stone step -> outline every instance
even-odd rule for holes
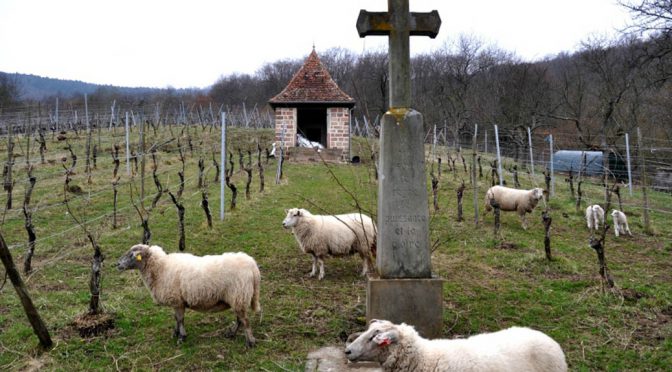
[[[345,358],[344,347],[329,346],[313,351],[308,354],[307,360],[305,368],[305,372],[338,372],[342,371],[365,372],[383,372],[379,365],[380,364],[369,362],[355,363],[351,363]]]

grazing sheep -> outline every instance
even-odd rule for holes
[[[531,213],[538,203],[543,197],[543,189],[539,188],[535,188],[530,190],[523,190],[510,188],[502,186],[493,186],[486,192],[485,203],[485,210],[488,212],[492,210],[491,199],[497,202],[501,211],[517,211],[522,221],[523,228],[527,230],[526,213]]]
[[[544,333],[527,328],[513,327],[493,333],[486,333],[463,339],[444,339],[430,340],[422,338],[413,327],[403,323],[399,325],[383,320],[372,320],[370,327],[345,348],[345,355],[351,361],[375,361],[380,363],[384,371],[414,371],[418,372],[461,371],[515,371],[519,372],[532,371],[567,371],[567,366],[564,354],[559,344]]]
[[[600,223],[604,223],[604,211],[599,205],[595,204],[596,205],[591,205],[586,208],[585,215],[588,228],[591,231],[599,229]]]
[[[614,224],[614,232],[616,237],[619,237],[620,234],[624,234],[627,232],[628,236],[632,236],[631,232],[629,228],[626,215],[622,212],[614,209],[611,214]]]
[[[234,337],[242,323],[245,331],[247,347],[252,347],[256,342],[249,323],[247,308],[260,312],[259,296],[260,286],[260,272],[254,259],[243,252],[198,257],[187,253],[176,253],[166,254],[161,247],[140,244],[134,246],[119,259],[117,266],[119,270],[139,269],[144,284],[149,289],[156,304],[174,307],[176,323],[173,337],[178,337],[178,344],[186,338],[184,323],[184,314],[186,308],[204,312],[222,311],[231,308],[236,315],[236,322],[227,333],[226,337]]]
[[[370,217],[364,214],[356,213],[337,215],[314,215],[304,209],[294,208],[286,211],[287,215],[283,221],[283,227],[287,229],[291,228],[294,235],[302,251],[313,257],[312,269],[309,276],[313,277],[317,271],[317,267],[319,263],[319,280],[324,279],[324,264],[323,260],[327,255],[340,256],[358,253],[363,260],[362,276],[366,274],[373,266],[371,255],[375,253],[376,235],[376,228]]]

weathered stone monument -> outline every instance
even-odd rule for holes
[[[411,100],[410,60],[409,37],[415,35],[436,37],[441,21],[437,11],[426,13],[410,13],[408,0],[388,0],[388,12],[368,12],[361,9],[357,22],[359,36],[384,35],[389,37],[389,110],[384,116],[381,124],[379,169],[378,220],[378,240],[377,265],[380,278],[369,277],[367,289],[367,319],[386,319],[396,323],[404,322],[415,326],[419,333],[428,338],[440,337],[442,328],[442,280],[432,276],[428,226],[429,220],[428,198],[426,181],[423,119],[420,113],[410,108]]]

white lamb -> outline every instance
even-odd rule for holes
[[[485,210],[489,212],[493,209],[491,203],[491,199],[497,202],[501,211],[516,211],[520,217],[522,222],[523,228],[527,229],[526,213],[531,213],[538,203],[543,197],[543,189],[539,188],[535,188],[530,190],[523,190],[510,188],[502,186],[493,186],[486,192],[485,203]]]
[[[237,318],[236,322],[227,332],[226,337],[234,337],[242,323],[244,327],[247,347],[253,347],[255,342],[248,318],[248,307],[255,311],[260,311],[259,297],[260,285],[260,272],[254,259],[243,252],[198,257],[187,253],[176,253],[166,254],[161,247],[138,244],[134,246],[119,259],[117,266],[119,270],[139,269],[144,284],[149,289],[156,304],[174,307],[176,323],[173,337],[178,337],[178,344],[186,338],[184,323],[184,314],[186,308],[204,312],[222,311],[231,308]]]
[[[430,340],[422,338],[413,327],[403,323],[399,325],[383,320],[372,320],[369,328],[345,348],[345,355],[351,361],[374,361],[380,363],[384,371],[407,371],[424,372],[455,371],[497,371],[536,372],[567,371],[567,366],[564,354],[559,344],[544,333],[527,328],[513,327],[493,333],[486,333],[463,339],[442,339]]]
[[[362,276],[366,274],[373,266],[372,256],[375,252],[376,236],[376,227],[369,216],[358,213],[335,215],[314,215],[304,209],[294,208],[286,211],[287,215],[283,221],[283,227],[287,229],[291,228],[294,235],[302,251],[313,256],[312,269],[309,276],[313,277],[317,271],[317,267],[319,263],[319,272],[318,279],[322,280],[325,274],[323,260],[327,255],[340,256],[358,253],[363,260]]]
[[[631,232],[629,228],[626,215],[622,212],[614,209],[611,214],[614,224],[614,232],[616,237],[619,237],[620,234],[624,234],[626,233],[630,236],[632,236]]]
[[[593,231],[594,230],[598,230],[600,226],[600,223],[604,223],[604,211],[599,205],[595,204],[596,205],[591,205],[586,208],[585,214],[587,225],[589,230]]]

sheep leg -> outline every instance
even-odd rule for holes
[[[620,225],[616,224],[614,231],[616,237],[619,237],[619,230],[621,229]]]
[[[236,317],[236,321],[226,332],[224,337],[231,338],[235,337],[240,326],[242,322],[241,321],[241,317],[237,315]]]
[[[314,277],[317,271],[317,259],[316,255],[312,254],[312,269],[310,273],[309,272],[308,277]]]
[[[252,331],[248,318],[245,316],[239,319],[242,319],[242,324],[244,328],[245,332],[246,340],[246,346],[249,347],[254,347],[256,343],[256,340],[252,333]]]
[[[187,334],[184,325],[184,319],[185,307],[176,307],[175,310],[175,316],[176,324],[173,336],[178,338],[178,344],[182,343],[186,338]]]
[[[626,231],[628,235],[631,236],[632,236],[632,234],[629,228],[629,225],[627,223],[626,221],[625,225],[624,229],[625,228],[624,234]]]
[[[370,271],[370,267],[373,266],[373,265],[369,256],[368,255],[364,255],[362,256],[363,262],[363,268],[361,274],[361,276],[364,276]]]
[[[524,230],[527,230],[528,227],[526,217],[526,213],[522,213],[524,214],[520,215],[522,223],[522,226]]]
[[[319,273],[318,280],[322,280],[323,279],[325,275],[324,266],[324,262],[322,258],[318,256],[317,261],[318,259],[319,269]]]

